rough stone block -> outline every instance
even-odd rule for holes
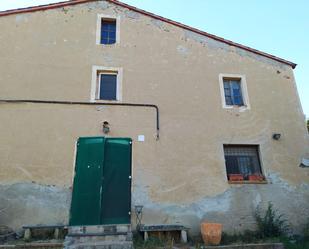
[[[59,228],[55,228],[54,233],[54,237],[55,239],[59,239],[60,237],[60,229]]]
[[[71,226],[69,227],[68,228],[68,233],[71,234],[83,234],[84,232],[83,226]]]
[[[25,240],[30,240],[31,238],[31,230],[32,229],[28,228],[26,230],[25,228],[24,237]]]
[[[181,230],[181,242],[183,243],[187,243],[187,231],[185,230]]]
[[[148,232],[146,230],[144,233],[144,241],[147,241],[148,239]]]
[[[104,233],[104,226],[87,226],[85,227],[85,231],[86,235],[88,233],[94,233],[92,234],[100,233]]]
[[[129,232],[129,226],[127,225],[118,225],[116,226],[117,232]]]

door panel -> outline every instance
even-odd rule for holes
[[[77,150],[75,172],[72,199],[70,218],[70,225],[94,225],[100,223],[101,209],[101,195],[100,191],[102,178],[104,155],[104,149],[105,138],[79,138],[77,145]]]
[[[131,174],[131,139],[127,138],[84,137],[78,139],[77,146],[76,162],[72,198],[69,225],[88,225],[111,224],[126,224],[130,223],[131,190],[131,179],[128,178]]]
[[[102,212],[102,224],[129,224],[130,220],[131,192],[131,179],[128,177],[131,176],[131,139],[127,139],[107,138],[105,146],[104,177],[103,181]]]

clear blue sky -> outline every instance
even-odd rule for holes
[[[186,24],[239,43],[267,52],[285,59],[290,60],[298,64],[297,68],[294,71],[298,89],[304,112],[309,118],[309,0],[199,0],[122,0],[124,2],[160,15]],[[0,0],[0,10],[10,9],[49,3],[59,1],[49,0]]]

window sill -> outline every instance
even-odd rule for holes
[[[246,105],[225,105],[228,107],[235,108],[248,107]]]
[[[95,99],[91,102],[105,103],[103,102],[114,103],[118,103],[122,101],[120,100],[109,100],[99,99]]]
[[[248,106],[246,105],[226,105],[223,107],[229,109],[236,108],[238,109],[243,108],[248,108]]]
[[[248,105],[236,106],[238,105],[225,105],[224,104],[223,109],[227,110],[231,110],[235,111],[242,112],[246,111],[250,109]]]
[[[111,47],[109,48],[115,47],[119,45],[119,43],[107,44],[105,44],[97,43],[98,46],[107,47]]]
[[[236,181],[230,181],[229,179],[228,183],[231,184],[266,184],[268,183],[267,180],[257,181],[252,181],[254,180],[248,181],[250,180]]]

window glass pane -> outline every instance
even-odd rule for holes
[[[246,176],[254,173],[253,165],[252,161],[252,157],[248,156],[238,156],[237,159],[238,164],[239,168],[239,170],[241,174]]]
[[[108,39],[102,39],[101,42],[101,44],[108,44]]]
[[[226,105],[233,105],[232,98],[230,96],[226,96],[225,98],[226,102]]]
[[[238,174],[239,172],[238,164],[237,161],[237,157],[233,156],[230,156],[226,155],[225,157],[227,173],[228,175],[231,174]]]
[[[229,81],[224,80],[224,88],[228,88],[229,90],[230,86]]]
[[[112,44],[116,42],[116,21],[110,20],[102,20],[101,27],[101,44]]]
[[[109,30],[112,32],[116,32],[116,22],[114,22],[114,23],[109,25]]]
[[[100,77],[100,99],[109,100],[116,100],[117,88],[117,75],[101,74]]]
[[[107,25],[103,25],[105,26],[102,26],[102,31],[109,32],[109,27]]]
[[[108,39],[107,40],[106,44],[113,44],[114,42],[112,40]]]
[[[103,39],[107,39],[109,34],[107,33],[109,32],[102,32],[102,37]]]
[[[243,101],[241,91],[240,84],[233,84],[233,91],[232,89],[233,101],[234,105],[243,105]]]
[[[224,89],[225,97],[226,105],[233,105],[232,101],[231,94],[230,84],[228,80],[224,80]]]
[[[109,44],[113,44],[116,43],[116,40],[112,39],[109,39]]]
[[[243,105],[243,101],[241,96],[235,96],[234,94],[233,101],[234,105],[239,105],[239,106]]]
[[[240,89],[240,81],[234,81],[236,80],[232,81],[231,82],[232,88],[235,89]]]
[[[115,40],[116,38],[116,32],[111,32],[113,31],[109,32],[109,38]]]
[[[225,95],[226,105],[236,105],[240,106],[243,105],[243,101],[241,89],[241,84],[240,80],[236,79],[228,80],[230,79],[225,79],[223,80],[224,86],[224,91]]]
[[[231,92],[229,88],[227,88],[225,89],[224,90],[226,98],[227,96],[231,96]]]

